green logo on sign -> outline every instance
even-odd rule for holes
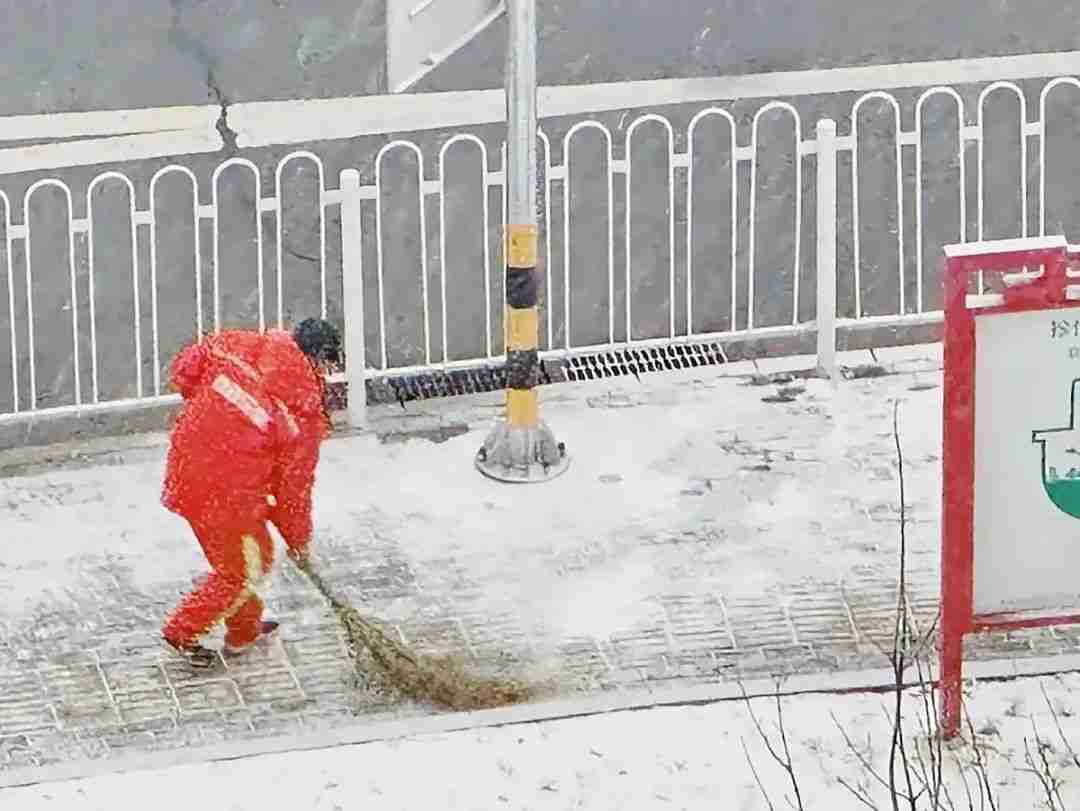
[[[1072,382],[1070,398],[1069,423],[1067,427],[1037,431],[1032,431],[1032,442],[1040,445],[1042,462],[1041,473],[1044,490],[1053,504],[1063,512],[1075,518],[1080,518],[1080,434],[1075,425],[1075,414],[1077,379]],[[1061,439],[1048,447],[1047,441],[1051,436],[1061,434]]]

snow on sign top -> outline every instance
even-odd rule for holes
[[[387,65],[389,89],[394,93],[403,92],[469,42],[505,11],[505,0],[387,0]]]
[[[1065,236],[1059,236],[1031,237],[985,241],[979,241],[944,245],[945,257],[952,258],[979,256],[995,253],[1008,253],[1026,251],[1048,250],[1056,248],[1068,248]]]

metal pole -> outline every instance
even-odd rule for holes
[[[536,0],[508,0],[509,37],[506,66],[507,142],[507,222],[503,248],[506,267],[506,295],[505,330],[507,361],[507,417],[495,427],[476,456],[476,465],[483,474],[504,482],[531,482],[547,480],[564,472],[568,464],[564,446],[556,441],[550,429],[540,421],[536,387],[539,375],[538,347],[539,343],[538,295],[539,291],[537,206],[536,201],[537,152],[536,79]]]
[[[537,135],[536,98],[536,58],[537,48],[535,0],[508,0],[509,38],[506,69],[507,138],[509,173],[507,180],[508,202],[508,222],[517,225],[537,227],[536,196]]]
[[[508,382],[507,399],[507,419],[512,425],[533,429],[538,422],[538,401],[535,386],[538,340],[537,298],[539,289],[537,268],[538,238],[535,185],[536,169],[536,53],[535,0],[511,0],[508,6],[509,30],[505,84],[506,88],[508,168],[507,187],[507,222],[504,246],[506,263],[506,339]]]

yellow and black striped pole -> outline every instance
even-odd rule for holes
[[[537,210],[536,203],[536,21],[535,0],[508,0],[509,33],[506,86],[508,132],[507,203],[508,220],[504,242],[505,259],[507,383],[506,418],[495,427],[476,456],[476,465],[486,475],[502,481],[525,482],[549,480],[565,470],[569,462],[564,446],[556,441],[550,429],[540,421],[536,388],[539,374],[538,346],[539,340],[538,295],[539,291]]]
[[[538,298],[539,282],[537,266],[538,229],[536,225],[520,224],[507,224],[505,237],[506,273],[506,300],[507,400],[507,420],[510,425],[526,428],[536,427],[539,420],[538,399],[535,387],[537,380],[539,329],[538,316]]]

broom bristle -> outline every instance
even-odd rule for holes
[[[469,673],[458,659],[448,656],[439,657],[419,655],[389,636],[375,623],[365,618],[355,609],[340,599],[311,567],[309,561],[300,567],[330,603],[342,624],[355,658],[365,648],[379,671],[379,681],[394,691],[417,700],[428,701],[447,709],[459,711],[496,708],[534,699],[539,695],[539,689],[520,680],[485,678]]]

